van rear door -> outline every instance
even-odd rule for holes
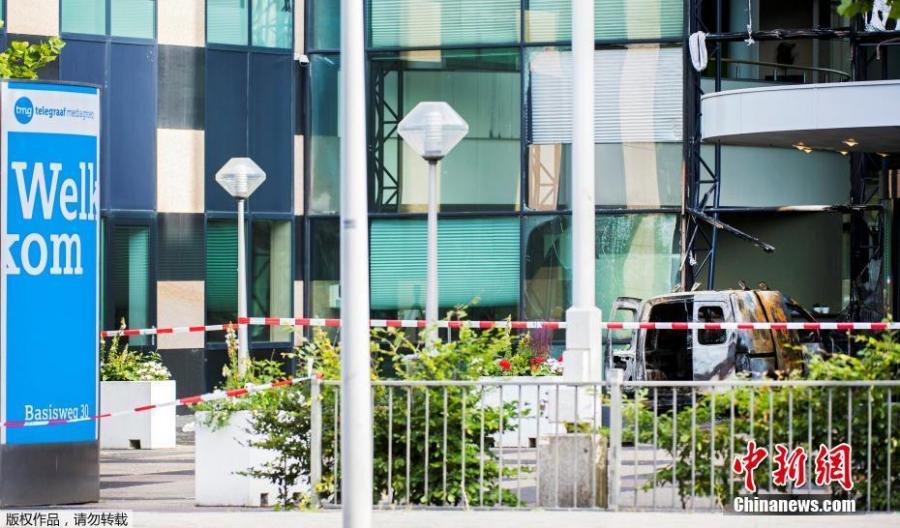
[[[619,368],[625,370],[625,380],[633,379],[635,364],[636,341],[638,333],[634,330],[608,330],[606,336],[607,362],[608,368]],[[637,322],[641,305],[641,299],[630,297],[618,297],[613,305],[610,316],[610,322]]]

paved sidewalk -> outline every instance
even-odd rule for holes
[[[276,512],[260,509],[199,508],[194,505],[194,457],[193,434],[179,432],[178,448],[169,450],[102,450],[101,455],[101,503],[69,508],[110,511],[129,510],[134,512],[134,526],[153,528],[162,527],[183,528],[204,527],[219,528],[341,528],[341,512],[336,510],[316,512]],[[712,528],[726,525],[730,528],[761,528],[766,527],[789,528],[817,528],[823,526],[838,526],[842,528],[880,528],[900,525],[900,515],[871,515],[790,517],[774,516],[726,516],[720,513],[625,513],[558,511],[488,511],[466,512],[451,510],[435,510],[417,511],[375,511],[373,527],[378,528],[451,528],[469,527],[484,528]],[[179,429],[191,418],[179,416]]]

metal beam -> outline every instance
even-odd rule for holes
[[[751,243],[759,247],[768,253],[773,253],[777,249],[773,246],[762,241],[758,238],[736,228],[714,217],[694,209],[689,209],[690,214],[697,219],[702,221],[717,229],[725,231],[741,239]]]

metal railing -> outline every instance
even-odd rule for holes
[[[850,81],[852,77],[849,72],[831,68],[812,66],[806,66],[764,61],[726,58],[722,58],[721,62],[726,65],[733,65],[748,66],[756,68],[766,68],[772,73],[772,82],[778,82],[782,80],[791,78],[790,72],[795,72],[801,76],[803,84],[809,82],[808,75],[813,78],[814,82],[818,82],[818,76],[821,75],[826,79],[822,82],[835,82],[834,79],[838,82]],[[710,63],[715,61],[715,57],[710,57]]]
[[[373,502],[382,508],[562,508],[717,511],[728,507],[733,498],[744,493],[745,476],[735,472],[732,463],[746,453],[750,439],[769,454],[754,472],[757,488],[773,493],[826,495],[855,500],[860,511],[895,511],[900,504],[895,488],[900,482],[895,459],[900,452],[900,440],[893,427],[897,410],[896,394],[900,381],[823,382],[809,381],[622,382],[621,371],[613,371],[610,381],[599,383],[570,383],[555,377],[486,379],[474,381],[374,381],[372,391],[374,430],[352,434],[373,434],[375,468]],[[311,481],[324,483],[313,500],[326,507],[340,505],[340,382],[312,381]],[[815,483],[828,450],[844,442],[853,448],[848,468],[853,487],[848,492],[835,483]],[[805,482],[776,483],[778,444],[791,453],[799,446],[807,456],[795,468],[803,467]]]

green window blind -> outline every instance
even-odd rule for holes
[[[215,221],[210,221],[207,227],[206,272],[206,288],[207,322],[211,324],[218,324],[235,320],[237,312],[237,227],[235,222]]]
[[[506,306],[518,304],[520,272],[520,231],[518,218],[489,218],[485,219],[456,219],[439,221],[439,304],[443,307],[451,307],[461,304],[469,304],[478,296],[480,306]],[[425,220],[373,220],[370,238],[371,305],[374,310],[387,309],[424,308],[426,276],[427,229]]]
[[[150,39],[154,38],[156,9],[156,0],[112,0],[110,6],[111,35],[116,36]]]
[[[372,47],[413,47],[424,46],[514,43],[519,41],[520,0],[495,0],[488,2],[481,0],[372,0],[370,5],[369,30]]]
[[[113,229],[113,252],[111,256],[110,276],[114,307],[114,326],[118,327],[120,320],[125,317],[128,327],[133,328],[146,328],[149,324],[149,300],[150,286],[149,267],[150,263],[149,228],[141,226],[120,226]],[[130,339],[131,344],[145,344],[146,339]]]
[[[683,2],[679,0],[595,0],[595,36],[596,40],[651,39],[681,36],[683,29]],[[571,0],[530,0],[529,6],[526,12],[526,30],[527,40],[534,42],[550,42],[567,41],[571,39]]]
[[[240,45],[248,45],[248,0],[207,0],[207,41],[211,43]]]
[[[100,35],[106,35],[106,0],[62,0],[61,9],[61,28],[63,33],[74,33]]]

